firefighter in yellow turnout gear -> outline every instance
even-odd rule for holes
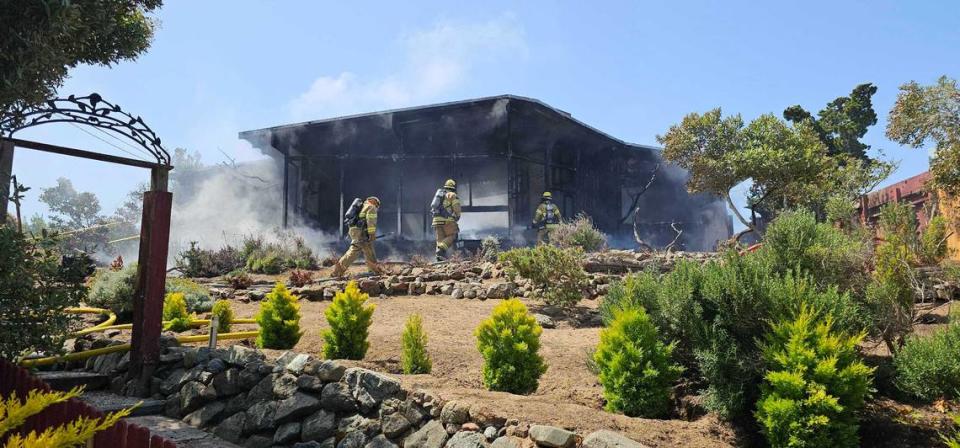
[[[560,209],[552,202],[552,195],[549,191],[543,193],[540,203],[535,212],[533,220],[533,224],[537,230],[537,244],[550,243],[550,235],[552,231],[558,227],[562,220]]]
[[[362,253],[367,266],[373,273],[382,275],[384,271],[378,262],[373,244],[376,238],[377,224],[377,214],[380,203],[378,197],[368,197],[354,222],[347,231],[351,239],[350,247],[335,265],[332,276],[338,278],[343,276],[349,267]]]
[[[438,189],[431,204],[431,212],[433,216],[432,223],[436,236],[436,261],[441,261],[445,259],[448,251],[453,245],[457,238],[459,230],[458,223],[461,216],[461,204],[456,192],[456,182],[449,178],[442,188]]]

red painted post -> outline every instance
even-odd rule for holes
[[[136,395],[149,396],[151,378],[159,361],[162,320],[162,310],[164,295],[172,200],[172,194],[164,191],[149,191],[144,194],[144,202],[140,244],[137,291],[134,298],[133,333],[131,343],[131,370],[137,382]]]

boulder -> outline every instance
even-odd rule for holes
[[[386,437],[382,434],[375,437],[368,442],[365,446],[365,448],[398,448],[396,444],[392,442]]]
[[[360,431],[369,439],[374,437],[381,432],[381,426],[378,420],[354,414],[344,417],[338,422],[337,432],[340,437],[351,432]]]
[[[287,444],[299,440],[301,429],[301,422],[290,422],[284,424],[279,427],[274,435],[273,442],[275,444]]]
[[[550,329],[555,328],[556,325],[552,318],[546,315],[537,313],[533,315],[537,322],[541,327]]]
[[[245,424],[246,416],[246,412],[240,412],[225,419],[215,428],[213,432],[216,436],[233,443],[238,443],[242,437]]]
[[[529,430],[529,435],[539,446],[551,448],[566,448],[571,446],[575,441],[575,433],[559,428],[543,425],[532,425]]]
[[[218,397],[222,397],[234,395],[240,391],[240,370],[236,368],[231,368],[215,374],[211,381],[211,385],[215,388]]]
[[[447,424],[453,424],[458,426],[469,421],[470,419],[469,405],[465,403],[461,403],[456,401],[448,401],[443,407],[440,416],[442,423]]]
[[[195,381],[191,381],[184,385],[179,392],[180,398],[180,412],[185,413],[190,413],[199,408],[207,401],[207,397],[203,394],[207,387],[202,383]]]
[[[207,363],[205,367],[205,371],[209,372],[214,375],[224,371],[227,367],[226,363],[221,359],[217,358],[213,358]]]
[[[308,374],[314,375],[324,382],[335,382],[341,380],[347,368],[331,360],[324,360],[322,361],[314,361],[307,364],[304,369],[304,372]]]
[[[300,375],[303,371],[307,363],[313,359],[309,355],[303,354],[298,354],[291,360],[285,366],[285,370],[295,375]]]
[[[370,370],[359,368],[352,368],[347,370],[344,376],[344,381],[348,385],[353,396],[359,403],[361,407],[365,412],[369,412],[377,408],[384,399],[391,398],[396,398],[400,396],[402,392],[402,388],[400,382],[390,377]]]
[[[298,377],[296,385],[298,389],[313,392],[319,392],[323,389],[324,383],[318,377],[311,375],[303,374]]]
[[[322,389],[321,396],[321,404],[324,409],[337,412],[355,412],[358,408],[358,404],[351,393],[350,389],[345,383],[329,383]]]
[[[362,448],[366,445],[368,438],[363,432],[359,431],[354,431],[348,433],[344,435],[342,439],[337,443],[336,448]]]
[[[446,444],[446,448],[487,448],[487,442],[483,435],[474,431],[460,431],[453,435]]]
[[[382,291],[381,285],[378,281],[370,279],[362,279],[358,284],[360,291],[369,295],[374,296],[379,295]]]
[[[285,399],[293,396],[297,391],[297,378],[294,374],[284,373],[274,381],[273,388],[273,393],[276,398],[281,399]]]
[[[301,439],[305,441],[315,441],[324,440],[335,435],[336,429],[336,418],[334,413],[320,410],[302,420],[301,435]]]
[[[488,426],[484,429],[483,434],[487,441],[492,441],[497,438],[498,432],[497,428],[493,426]]]
[[[450,294],[453,299],[460,299],[464,298],[464,292],[463,290],[459,288],[454,288]]]
[[[599,430],[587,436],[583,441],[581,446],[584,448],[650,448],[646,445],[635,441],[615,432],[607,430]]]
[[[244,442],[243,447],[246,448],[268,448],[272,446],[273,442],[272,436],[269,437],[265,435],[253,435]]]
[[[401,435],[411,427],[411,422],[400,413],[395,413],[383,417],[381,424],[383,434],[392,439]]]
[[[240,345],[232,345],[228,348],[224,357],[225,362],[238,366],[244,366],[248,363],[256,361],[261,361],[265,358],[263,353],[257,350]]]
[[[283,400],[278,403],[275,415],[275,419],[277,423],[283,423],[289,421],[294,420],[312,413],[320,408],[320,400],[314,397],[301,392],[298,392],[289,398]]]
[[[403,444],[404,448],[442,448],[447,440],[448,434],[440,422],[435,420],[431,420],[417,431],[406,438]]]
[[[526,439],[522,439],[517,437],[511,436],[502,436],[493,441],[489,448],[524,448]],[[529,441],[526,442],[529,444]]]
[[[222,414],[226,406],[226,403],[222,401],[216,401],[206,405],[184,417],[183,421],[191,426],[200,427],[205,427],[210,425],[217,418]]]
[[[273,399],[274,393],[274,384],[279,375],[272,374],[264,377],[248,392],[248,396],[251,401],[260,401]]]

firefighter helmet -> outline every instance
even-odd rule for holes
[[[544,193],[543,191],[542,198],[545,199],[552,199],[552,195],[551,192],[547,191],[545,191]]]
[[[380,198],[374,197],[376,196],[372,196],[367,198],[367,201],[372,203],[376,206],[379,207],[381,203],[379,199]]]
[[[457,188],[455,180],[451,179],[448,179],[444,184],[444,189],[454,190]]]

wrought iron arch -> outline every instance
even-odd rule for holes
[[[171,166],[171,155],[162,147],[161,140],[139,115],[135,117],[122,110],[120,106],[105,100],[97,92],[86,96],[78,97],[71,95],[65,98],[50,99],[40,104],[20,107],[0,115],[0,133],[3,137],[10,138],[18,131],[43,124],[64,122],[92,126],[119,134],[143,148],[154,157],[159,165]]]

